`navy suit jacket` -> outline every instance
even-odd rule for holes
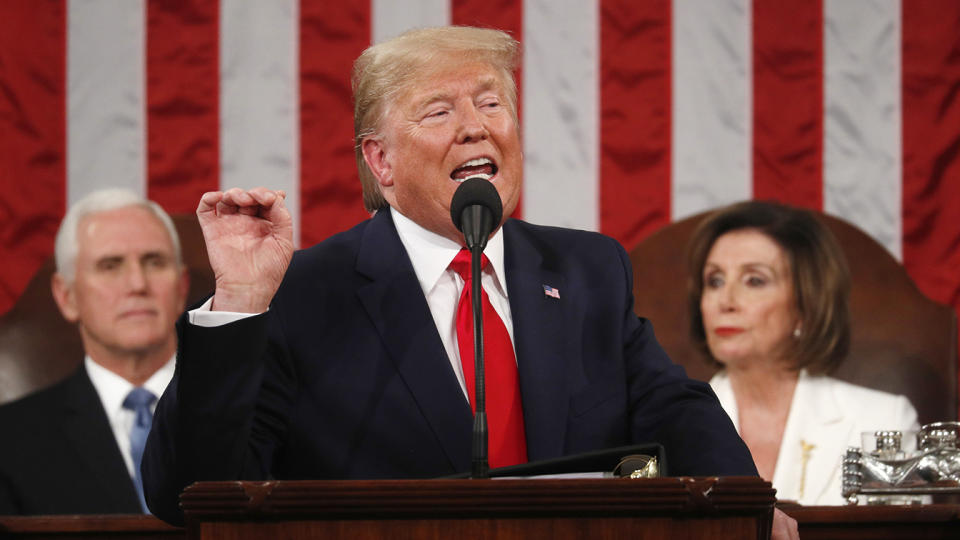
[[[0,515],[143,513],[132,480],[116,442],[99,397],[82,364],[79,369],[61,382],[0,408]]]
[[[176,375],[159,402],[143,465],[147,501],[152,511],[165,520],[180,522],[176,499],[183,487],[196,480],[291,478],[423,478],[470,470],[472,414],[453,371],[411,263],[386,210],[366,222],[295,255],[268,313],[214,328],[200,328],[181,321]],[[752,475],[756,472],[749,453],[707,384],[688,379],[682,369],[671,362],[656,341],[650,323],[633,315],[631,265],[621,245],[606,236],[509,220],[504,225],[505,272],[513,323],[529,460],[534,461],[621,445],[656,441],[664,444],[671,473],[683,475]],[[559,290],[560,299],[544,295],[544,284]]]

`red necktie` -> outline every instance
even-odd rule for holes
[[[486,407],[489,437],[489,462],[491,467],[499,467],[525,463],[527,459],[523,413],[515,356],[508,332],[489,300],[486,291],[482,291],[482,304],[484,331]],[[472,408],[475,412],[474,346],[472,301],[471,258],[469,250],[461,249],[449,266],[460,275],[465,282],[458,305],[456,323],[458,342],[463,373]],[[486,256],[481,255],[481,268],[485,268],[489,262]]]

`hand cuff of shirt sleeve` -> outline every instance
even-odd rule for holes
[[[245,313],[221,311],[211,311],[213,296],[212,296],[199,307],[188,312],[188,318],[190,323],[197,326],[206,327],[215,327],[224,325],[246,318],[258,315],[254,313]]]

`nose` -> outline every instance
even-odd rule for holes
[[[128,264],[127,279],[127,284],[131,292],[141,293],[147,290],[147,278],[146,271],[141,264]]]
[[[458,140],[461,144],[475,142],[485,140],[489,135],[483,121],[484,120],[480,113],[473,104],[460,110],[464,111],[460,114],[460,122]]]
[[[721,312],[731,312],[738,309],[738,300],[734,285],[728,283],[723,286],[721,290],[718,291],[718,301]]]

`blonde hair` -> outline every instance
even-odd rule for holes
[[[354,99],[355,152],[363,193],[364,207],[371,212],[387,206],[374,175],[365,162],[361,146],[363,140],[375,134],[393,101],[427,73],[440,67],[448,66],[450,61],[460,61],[465,58],[470,61],[486,63],[498,71],[506,86],[507,98],[513,119],[517,122],[517,93],[513,72],[519,64],[519,43],[508,34],[499,30],[460,26],[449,26],[412,30],[390,40],[369,47],[353,62],[352,87]]]

